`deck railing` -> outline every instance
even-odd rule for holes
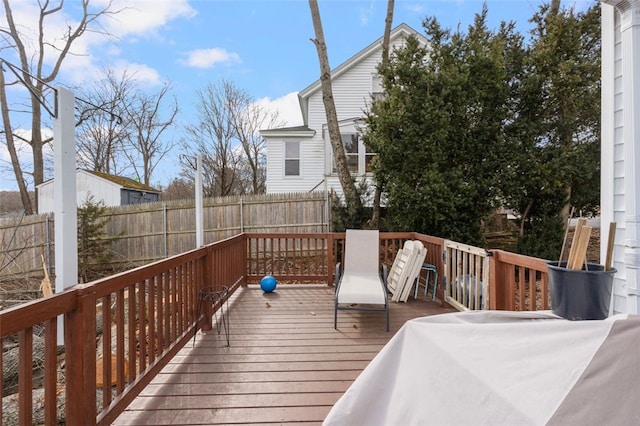
[[[200,289],[211,286],[221,289],[223,285],[234,288],[243,283],[246,274],[244,236],[240,235],[215,244],[88,284],[79,285],[61,293],[0,312],[0,330],[3,343],[16,340],[18,349],[18,423],[52,425],[63,419],[69,424],[110,424],[196,331],[196,314]],[[34,366],[43,365],[43,398],[34,398]],[[57,342],[58,316],[64,316],[64,356],[59,358]],[[34,401],[43,405],[43,410],[34,410]],[[34,419],[34,411],[42,416]],[[62,402],[62,389],[66,398]],[[102,391],[95,391],[101,385]]]
[[[17,386],[18,424],[54,424],[64,419],[67,424],[110,424],[201,326],[205,330],[211,327],[212,306],[207,304],[200,310],[199,292],[207,287],[219,290],[228,286],[230,295],[241,285],[258,281],[264,275],[271,274],[283,282],[316,282],[333,283],[335,266],[343,257],[344,234],[275,234],[243,234],[142,267],[87,284],[79,285],[55,295],[0,311],[0,334],[4,347],[17,348],[18,372]],[[491,309],[548,309],[546,266],[545,261],[495,250],[491,252],[489,301]],[[445,240],[416,233],[381,233],[380,260],[389,267],[406,239],[420,240],[427,248],[426,262],[435,265],[441,277],[445,276],[444,252]],[[57,344],[58,320],[60,316],[64,317],[64,352]],[[0,363],[4,368],[9,359],[8,351],[0,353]],[[44,395],[35,396],[40,383]],[[438,295],[443,299],[443,287],[438,285]],[[540,304],[531,304],[530,300],[541,300]],[[36,410],[35,404],[41,404],[44,408]],[[196,312],[204,313],[197,319]]]
[[[489,309],[526,311],[545,310],[551,309],[548,281],[548,275],[546,261],[541,259],[516,254],[500,250],[491,250],[490,264]]]
[[[459,310],[474,310],[489,309],[489,280],[490,272],[489,261],[490,253],[483,249],[446,240],[445,245],[445,278],[449,284],[446,288],[444,301]]]

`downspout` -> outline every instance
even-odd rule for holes
[[[635,166],[640,165],[640,83],[639,77],[640,73],[640,0],[622,0],[615,4],[621,15],[622,67],[623,109],[623,129],[625,168],[625,198],[626,214],[625,221],[624,262],[627,275],[626,279],[627,289],[627,313],[636,314],[640,312],[640,174]]]

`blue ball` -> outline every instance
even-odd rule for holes
[[[262,278],[260,282],[260,286],[262,290],[266,293],[270,293],[270,292],[274,291],[277,285],[277,281],[273,276],[269,275],[267,275]]]

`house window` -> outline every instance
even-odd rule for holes
[[[372,82],[371,95],[373,100],[378,100],[382,98],[384,94],[384,90],[383,85],[382,78],[378,73],[374,73],[373,75],[372,73]]]
[[[300,176],[300,142],[296,141],[294,142],[285,142],[285,176]]]
[[[358,172],[358,134],[341,134],[341,138],[345,149],[345,153],[347,158],[347,162],[350,172],[354,173]]]
[[[370,165],[374,154],[365,152],[367,151],[363,144],[360,137],[357,133],[341,133],[341,137],[347,159],[348,166],[351,173],[358,174],[362,174],[370,172]],[[333,173],[337,172],[335,161],[333,161]]]

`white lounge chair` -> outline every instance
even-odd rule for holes
[[[391,270],[388,276],[387,287],[392,296],[392,300],[397,301],[407,282],[415,258],[417,254],[417,249],[418,247],[415,241],[411,240],[406,240],[402,249],[398,251]]]
[[[393,293],[397,287],[402,266],[406,263],[406,255],[402,253],[404,253],[403,248],[400,248],[397,253],[391,268],[386,276],[386,280],[385,284],[388,292]],[[384,266],[383,268],[383,280],[384,278]]]
[[[385,311],[386,319],[386,330],[389,331],[389,319],[387,291],[379,272],[379,232],[375,230],[346,230],[344,265],[343,270],[336,287],[335,293],[334,328],[337,329],[337,310],[376,310]]]
[[[407,266],[408,269],[406,282],[402,290],[399,294],[397,301],[406,302],[415,282],[417,286],[417,280],[422,266],[426,257],[427,250],[420,241],[415,240],[414,243],[415,246],[414,251],[413,263]]]

